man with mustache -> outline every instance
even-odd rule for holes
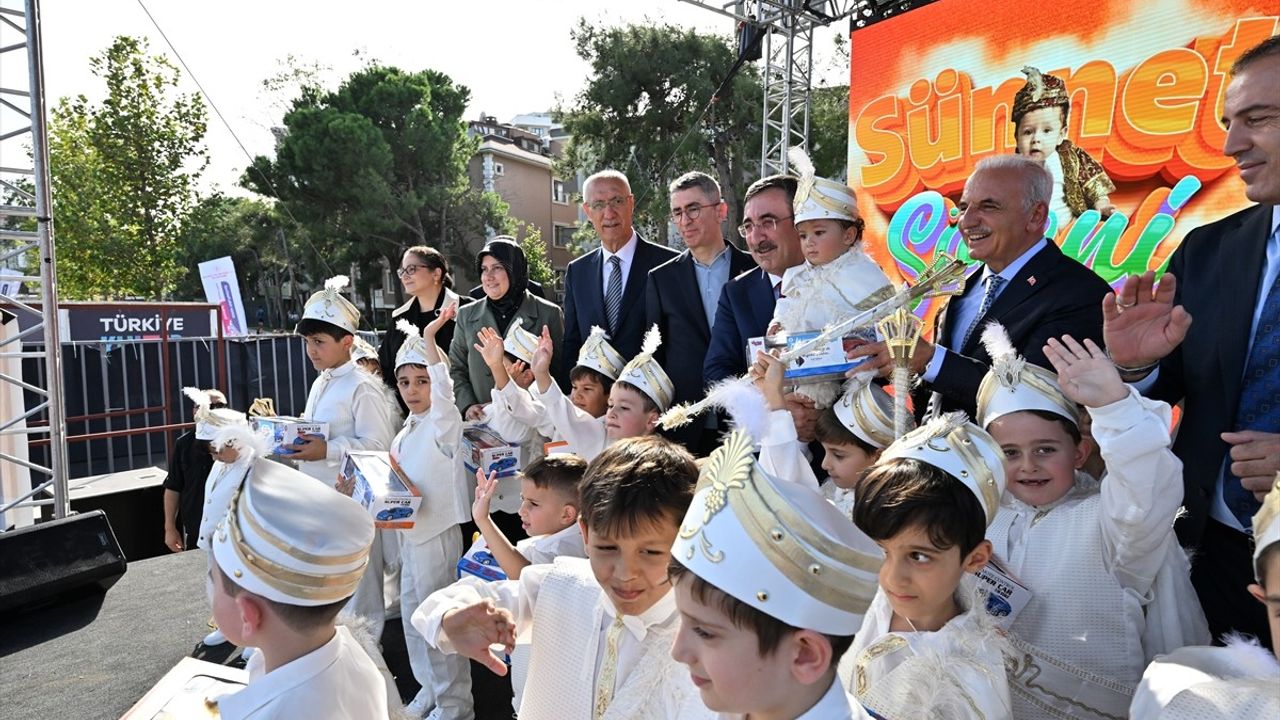
[[[789,175],[772,175],[757,180],[746,191],[744,202],[744,219],[738,229],[758,267],[736,276],[725,285],[720,295],[703,370],[705,385],[746,374],[748,367],[747,340],[766,335],[781,288],[782,276],[788,268],[801,264],[804,260],[799,237],[794,224],[792,207],[799,180]],[[788,396],[788,409],[793,413],[799,439],[811,443],[818,412],[810,399],[794,394]]]
[[[998,155],[981,160],[967,181],[959,205],[959,228],[971,258],[982,263],[968,276],[963,294],[951,299],[936,323],[935,342],[920,340],[912,360],[912,371],[919,375],[925,388],[937,393],[942,411],[961,410],[975,417],[977,391],[992,359],[982,345],[980,329],[990,321],[1004,325],[1016,351],[1029,362],[1052,369],[1043,351],[1047,339],[1069,335],[1081,341],[1086,338],[1102,342],[1102,301],[1111,288],[1091,270],[1065,255],[1044,235],[1054,179],[1040,162],[1022,155]],[[887,375],[892,367],[884,342],[864,345],[853,350],[849,357],[873,357],[864,369],[877,369]],[[918,415],[924,408],[928,393],[918,393],[914,399]]]
[[[1253,580],[1250,532],[1252,518],[1280,468],[1280,260],[1280,36],[1274,36],[1242,54],[1233,64],[1221,119],[1226,131],[1223,153],[1235,159],[1248,199],[1258,204],[1190,232],[1171,257],[1167,273],[1157,285],[1152,272],[1128,279],[1118,294],[1108,298],[1104,306],[1106,345],[1121,374],[1146,395],[1172,403],[1183,402],[1185,412],[1172,450],[1184,462],[1184,504],[1187,511],[1176,523],[1179,540],[1197,553],[1191,576],[1216,641],[1229,629],[1256,635],[1266,646],[1269,633],[1264,608],[1244,590]]]

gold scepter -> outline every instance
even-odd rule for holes
[[[837,338],[842,338],[854,330],[872,326],[881,319],[924,298],[957,293],[956,286],[962,282],[967,267],[965,263],[945,254],[940,254],[929,269],[920,275],[913,286],[900,290],[891,297],[864,311],[854,314],[839,322],[829,326],[816,336],[782,353],[779,358],[783,363],[787,363]],[[714,404],[706,398],[695,403],[676,405],[659,417],[659,425],[665,429],[671,429],[685,425]],[[751,383],[750,374],[726,382],[730,383]]]
[[[910,430],[912,418],[907,405],[907,400],[910,393],[911,375],[910,363],[923,329],[923,321],[905,307],[900,307],[897,311],[877,322],[877,328],[884,341],[894,363],[892,378],[894,391],[894,424],[896,437],[902,437]]]

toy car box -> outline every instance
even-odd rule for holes
[[[831,339],[789,362],[783,378],[791,384],[803,384],[836,380],[843,382],[846,372],[866,362],[868,358],[847,359],[848,352],[859,346],[877,341],[877,334],[873,328],[863,328],[852,332],[842,338]],[[749,338],[748,343],[748,364],[755,363],[757,351],[788,350],[819,335],[819,330],[809,332],[786,333],[765,337]]]
[[[413,527],[423,498],[415,486],[404,477],[386,452],[366,451],[355,451],[346,454],[342,463],[341,473],[346,479],[354,481],[353,498],[368,510],[373,517],[376,527],[387,529],[405,529]]]
[[[483,425],[475,425],[463,429],[462,438],[462,457],[468,473],[473,473],[482,468],[485,474],[496,472],[498,477],[508,477],[516,475],[521,469],[519,446],[508,443],[495,432]]]
[[[296,417],[282,416],[268,416],[266,417],[256,417],[252,419],[255,432],[261,432],[265,429],[268,434],[272,453],[284,456],[292,455],[295,452],[281,447],[292,444],[299,438],[306,435],[317,435],[327,438],[328,424],[323,422],[309,422]]]
[[[457,575],[460,580],[465,575],[470,575],[488,581],[507,580],[506,575],[495,558],[488,549],[484,539],[477,533],[472,545],[457,563]]]

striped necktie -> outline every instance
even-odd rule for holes
[[[610,270],[606,291],[605,300],[606,317],[611,333],[616,333],[618,329],[618,322],[622,301],[621,260],[615,255],[609,258]]]

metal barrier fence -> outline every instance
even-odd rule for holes
[[[303,412],[309,387],[317,375],[306,355],[304,339],[295,335],[260,335],[235,338],[177,338],[62,344],[69,466],[68,477],[74,478],[165,464],[175,437],[192,427],[193,406],[180,391],[184,387],[220,388],[227,396],[231,407],[244,411],[255,398],[271,397],[279,414],[296,415]],[[44,365],[37,357],[23,361],[24,380],[44,387]],[[31,460],[42,463],[48,460],[48,441],[31,435]],[[380,340],[378,333],[360,333],[376,347]],[[23,349],[43,352],[43,345],[28,345]]]

